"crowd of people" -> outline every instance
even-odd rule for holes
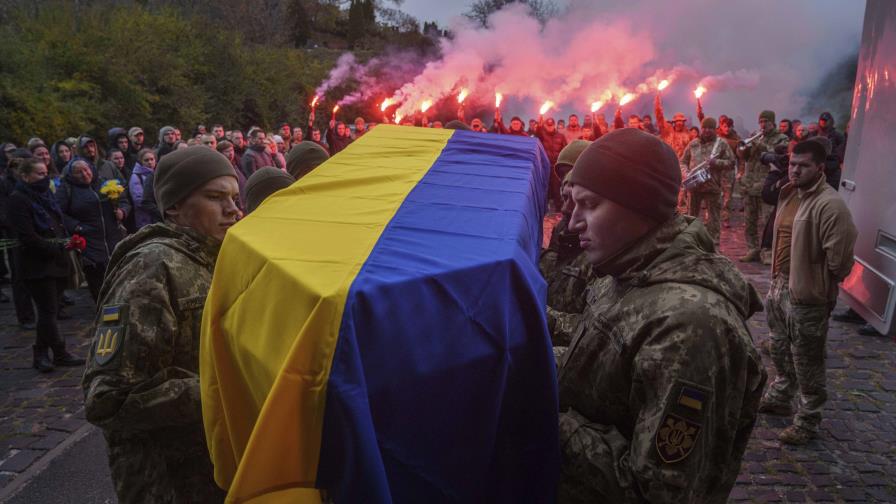
[[[539,264],[548,285],[547,316],[559,369],[561,446],[565,457],[559,495],[564,502],[623,501],[637,498],[722,502],[731,488],[758,412],[794,416],[793,425],[781,432],[781,442],[802,445],[817,436],[824,401],[824,339],[838,284],[851,270],[856,230],[837,191],[846,139],[826,111],[815,124],[778,120],[770,110],[759,113],[758,130],[742,138],[729,117],[699,117],[700,125],[689,129],[685,115],[677,112],[667,122],[658,96],[654,116],[615,116],[611,125],[599,113],[565,120],[512,118],[507,126],[498,111],[490,129],[479,119],[450,121],[443,127],[538,138],[551,164],[550,203],[562,215]],[[81,136],[51,143],[33,137],[22,147],[4,143],[0,152],[0,218],[18,320],[23,327],[36,330],[33,367],[43,372],[86,362],[68,352],[56,322],[66,301],[65,291],[86,284],[99,309],[84,382],[87,419],[105,430],[117,493],[122,502],[207,502],[224,498],[213,481],[201,420],[198,373],[198,328],[217,253],[227,229],[276,191],[292,184],[373,127],[358,117],[351,127],[332,118],[325,132],[280,124],[274,132],[253,126],[247,132],[200,125],[186,142],[177,127],[163,126],[151,148],[141,127],[109,129],[104,150],[93,137]],[[772,288],[766,299],[777,379],[766,389],[766,373],[743,322],[763,306],[752,286],[718,252],[720,227],[728,223],[733,192],[740,188],[749,253],[740,260],[771,264]],[[637,368],[641,381],[619,372]],[[796,393],[802,397],[795,411],[791,402]]]
[[[209,133],[204,125],[198,125],[193,136],[184,142],[180,129],[168,125],[158,130],[158,143],[148,146],[143,128],[110,128],[104,145],[89,136],[70,137],[51,143],[34,136],[21,147],[8,143],[0,144],[0,232],[2,236],[0,274],[9,277],[17,320],[22,328],[36,331],[33,366],[43,372],[51,372],[55,366],[79,366],[85,361],[68,353],[55,321],[69,317],[62,308],[73,301],[64,291],[86,284],[93,300],[97,301],[113,253],[120,241],[146,227],[164,220],[158,201],[155,179],[156,167],[167,155],[196,146],[220,153],[227,161],[240,189],[234,203],[241,212],[251,211],[269,194],[292,183],[341,150],[367,129],[362,119],[355,122],[357,133],[348,137],[346,125],[332,121],[326,133],[328,144],[322,143],[319,128],[310,128],[311,140],[304,140],[304,130],[283,124],[273,133],[254,126],[245,133],[215,124]],[[10,297],[0,290],[0,302],[10,302]]]

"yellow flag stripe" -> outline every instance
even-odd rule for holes
[[[218,259],[213,282],[204,313],[200,360],[203,415],[217,483],[228,490],[229,502],[244,502],[288,486],[312,487],[316,478],[328,378],[348,290],[383,231],[409,193],[432,166],[454,131],[402,127],[381,125],[293,185],[275,194],[243,221],[229,230]]]
[[[702,410],[702,402],[687,396],[682,395],[679,399],[679,404],[692,408],[696,410]]]

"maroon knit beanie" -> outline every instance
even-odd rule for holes
[[[655,136],[635,128],[625,128],[610,132],[588,146],[578,158],[570,175],[570,181],[620,205],[650,218],[659,223],[665,222],[675,214],[681,180],[679,162],[672,148]]]

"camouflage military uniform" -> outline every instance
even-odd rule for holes
[[[721,217],[727,228],[729,224],[730,218],[732,193],[737,174],[741,172],[743,163],[742,159],[736,155],[737,151],[737,145],[740,139],[736,132],[732,129],[727,137],[720,136],[728,145],[735,157],[733,169],[727,170],[722,173],[722,202]]]
[[[595,278],[591,267],[579,246],[577,233],[570,233],[567,228],[568,218],[564,217],[555,228],[548,248],[543,251],[540,260],[540,267],[542,274],[546,281],[548,290],[547,301],[548,307],[559,312],[580,313],[585,309],[585,290],[588,284]]]
[[[814,433],[818,431],[822,409],[827,399],[825,357],[829,315],[831,307],[827,305],[802,305],[791,303],[787,278],[779,276],[773,280],[766,300],[767,318],[770,330],[771,354],[777,374],[763,402],[788,406],[798,388],[800,392],[800,404],[793,424]]]
[[[703,222],[717,247],[720,240],[721,218],[721,199],[723,179],[723,174],[731,171],[734,166],[734,155],[727,143],[721,137],[709,142],[704,142],[698,138],[689,144],[680,160],[682,171],[686,176],[691,174],[694,169],[715,155],[715,159],[712,167],[708,168],[711,176],[710,180],[689,191],[688,214],[695,217],[701,217],[702,210],[701,206],[705,203],[709,217]]]
[[[744,321],[762,307],[758,295],[727,259],[712,252],[711,240],[700,222],[690,217],[675,216],[600,269],[624,272],[600,278],[589,287],[588,306],[575,325],[555,319],[556,326],[575,327],[571,344],[561,358],[558,373],[560,408],[560,438],[563,461],[559,494],[560,503],[631,502],[725,502],[739,471],[741,459],[752,431],[766,375]]]
[[[225,493],[214,484],[201,416],[198,357],[201,316],[220,244],[189,229],[168,224],[155,224],[146,227],[119,244],[112,256],[100,297],[96,332],[83,382],[87,420],[103,429],[108,446],[110,467],[120,503],[174,503],[223,501]]]
[[[761,153],[773,152],[780,147],[786,149],[789,143],[788,137],[775,129],[770,132],[765,134],[743,152],[746,166],[744,175],[741,180],[745,214],[745,239],[750,252],[758,252],[761,247],[761,231],[764,227],[773,207],[762,202],[761,197],[762,188],[770,168],[760,162]]]

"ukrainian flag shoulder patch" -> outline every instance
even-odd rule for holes
[[[102,310],[101,321],[105,323],[106,322],[118,322],[121,317],[121,311],[122,305],[110,305],[106,306],[103,306]]]
[[[706,399],[706,394],[698,389],[691,387],[683,386],[679,395],[678,402],[679,405],[686,407],[698,412],[703,411],[703,405]]]

